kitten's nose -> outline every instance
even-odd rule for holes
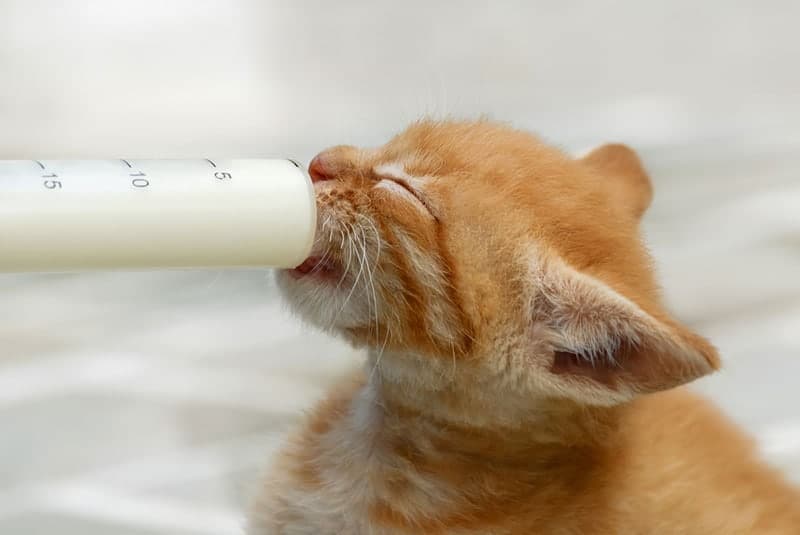
[[[317,154],[311,161],[308,168],[308,172],[313,183],[334,179],[333,177],[324,165],[324,158],[322,154]]]

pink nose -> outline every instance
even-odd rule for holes
[[[330,180],[334,178],[324,164],[322,153],[313,158],[308,167],[308,171],[313,183]]]

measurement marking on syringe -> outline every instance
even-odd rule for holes
[[[45,170],[45,165],[41,162],[38,160],[34,160],[35,163],[43,170]]]
[[[205,159],[212,167],[216,168],[218,166],[210,159]]]
[[[130,163],[125,159],[121,159],[121,160],[128,168],[132,168],[133,167],[131,163]]]

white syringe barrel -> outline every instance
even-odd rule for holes
[[[313,186],[306,171],[291,160],[253,159],[137,160],[10,160],[0,161],[0,272],[52,272],[81,270],[231,267],[294,267],[304,261],[312,246],[316,223],[316,206]]]

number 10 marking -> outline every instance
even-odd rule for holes
[[[134,187],[139,188],[147,188],[150,184],[149,180],[145,178],[140,178],[147,175],[141,171],[137,173],[132,173],[128,175],[131,177],[137,177],[132,179],[131,183]]]

